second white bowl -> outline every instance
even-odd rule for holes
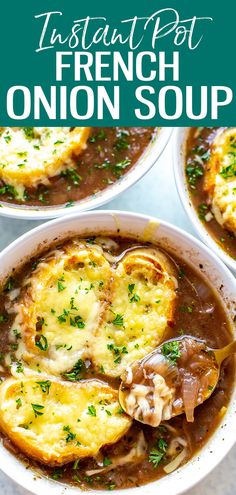
[[[197,233],[204,243],[208,245],[222,260],[236,275],[236,261],[223,250],[215,241],[209,233],[200,219],[199,220],[198,214],[191,200],[188,188],[185,170],[186,162],[186,144],[189,128],[184,127],[182,128],[176,128],[173,135],[173,165],[176,184],[181,201],[190,220]]]
[[[43,207],[39,208],[25,205],[4,204],[0,209],[0,215],[14,218],[34,220],[45,220],[64,216],[70,212],[70,214],[76,213],[97,208],[112,200],[140,180],[152,167],[160,157],[168,142],[172,132],[173,128],[169,127],[162,127],[156,133],[152,141],[146,148],[141,156],[131,169],[119,180],[103,190],[80,201],[75,202],[75,204],[68,209],[63,205],[58,205],[45,208]]]

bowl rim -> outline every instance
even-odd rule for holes
[[[225,264],[206,245],[184,230],[168,222],[146,215],[116,210],[100,210],[96,211],[78,213],[71,216],[65,216],[40,225],[24,234],[14,241],[0,253],[0,263],[9,256],[16,257],[17,251],[20,251],[22,244],[40,234],[49,246],[52,241],[46,238],[52,227],[58,227],[58,236],[59,231],[67,235],[70,222],[78,221],[77,226],[72,229],[71,235],[82,232],[79,220],[83,219],[96,221],[105,226],[106,218],[111,217],[115,220],[128,220],[132,226],[137,222],[142,223],[143,233],[147,225],[155,223],[155,229],[163,228],[171,238],[172,233],[177,234],[178,242],[183,241],[183,245],[190,244],[195,249],[196,253],[217,266],[220,276],[226,277],[229,287],[236,289],[236,280]],[[216,439],[217,433],[219,438],[221,429],[220,425],[197,455],[181,468],[168,476],[139,487],[116,490],[117,495],[152,495],[158,487],[159,495],[165,495],[167,490],[170,495],[180,495],[192,487],[206,476],[219,464],[236,442],[236,429],[232,429],[236,405],[236,390],[234,389],[228,409],[224,418],[225,428],[230,425],[230,433],[227,437],[227,442],[220,443],[220,438]],[[71,495],[81,493],[80,487],[72,487],[43,477],[39,478],[31,469],[26,470],[24,465],[0,444],[0,469],[14,481],[24,488],[29,490],[36,495],[41,495],[43,490],[52,495],[64,495],[66,486],[66,494]],[[93,490],[94,495],[98,495],[109,490]],[[211,444],[215,450],[215,455],[209,456]],[[35,244],[39,246],[36,238],[30,250],[33,251]],[[207,455],[207,463],[200,459]],[[135,228],[138,237],[138,224]],[[215,444],[222,447],[216,450]],[[14,266],[14,260],[11,265]]]
[[[153,139],[144,150],[142,154],[132,168],[119,180],[94,195],[85,198],[69,207],[70,213],[77,213],[100,207],[110,201],[114,199],[141,179],[155,164],[162,154],[168,143],[173,131],[174,127],[163,127],[157,128]],[[6,204],[1,204],[0,215],[12,218],[17,218],[27,220],[45,220],[57,218],[64,216],[68,214],[68,208],[64,205],[57,205],[46,208],[40,207],[40,209],[34,208],[35,207],[28,208],[23,205]]]
[[[216,253],[227,266],[236,274],[236,261],[220,247],[205,227],[198,217],[197,212],[192,202],[187,183],[186,176],[184,172],[184,161],[186,140],[190,127],[179,127],[174,130],[173,135],[172,162],[176,186],[181,202],[190,221],[196,232],[205,244]]]

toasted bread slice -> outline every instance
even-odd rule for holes
[[[49,184],[48,179],[57,175],[67,168],[74,165],[71,160],[72,154],[78,154],[86,148],[86,143],[90,133],[90,128],[82,127],[77,127],[73,129],[66,127],[53,127],[11,128],[1,128],[0,147],[0,178],[4,183],[13,187],[21,200],[24,200],[24,192],[25,188],[34,188],[41,184]]]
[[[236,234],[236,128],[230,128],[217,135],[212,146],[211,155],[206,167],[206,171],[204,179],[204,190],[208,195],[212,206],[212,210],[217,221],[221,225],[225,228]]]
[[[98,368],[103,367],[105,374],[112,376],[119,376],[130,363],[143,357],[157,346],[163,336],[168,324],[172,321],[176,295],[177,282],[175,276],[175,268],[171,261],[158,249],[145,248],[134,250],[128,253],[118,265],[111,290],[111,304],[106,313],[106,323],[98,328],[96,336],[92,343],[93,347],[92,353],[93,359]]]
[[[132,421],[125,413],[119,413],[118,392],[99,380],[87,380],[83,382],[73,383],[46,379],[41,376],[41,382],[34,378],[20,380],[8,379],[0,386],[0,427],[18,448],[28,456],[48,465],[62,465],[84,457],[95,456],[103,445],[115,443],[126,433],[130,426]]]
[[[22,360],[35,370],[43,370],[50,374],[59,375],[71,369],[80,358],[85,359],[89,357],[91,340],[98,326],[103,324],[109,290],[110,280],[112,275],[110,266],[101,251],[83,241],[75,240],[69,242],[59,249],[50,252],[48,256],[39,263],[36,269],[24,282],[25,286],[19,299],[14,305],[15,319],[12,326],[12,336],[16,329],[22,335],[16,355],[18,360]]]

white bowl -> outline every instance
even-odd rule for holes
[[[42,207],[38,208],[33,206],[8,204],[4,205],[0,208],[0,214],[4,216],[15,218],[35,220],[46,220],[63,216],[69,213],[71,214],[97,208],[112,200],[139,180],[147,173],[160,157],[168,142],[172,132],[173,128],[169,127],[162,127],[157,132],[152,142],[147,147],[139,159],[131,169],[119,180],[105,189],[95,194],[76,202],[69,209],[62,205],[47,207]]]
[[[106,235],[117,234],[135,237],[136,239],[158,243],[165,248],[183,258],[205,277],[219,294],[230,318],[234,316],[235,306],[234,301],[236,289],[236,282],[233,276],[220,259],[199,241],[180,229],[165,222],[146,216],[126,212],[112,211],[95,211],[58,219],[40,226],[24,235],[7,247],[0,255],[0,281],[4,279],[14,267],[18,267],[26,259],[48,246],[51,242],[75,235],[88,235],[101,233]],[[132,488],[115,491],[122,495],[167,495],[179,495],[191,487],[211,471],[224,457],[236,441],[236,393],[231,399],[226,415],[222,420],[224,428],[219,427],[201,451],[190,461],[186,465],[169,475],[157,481],[152,482],[142,487]],[[64,495],[66,486],[50,479],[37,477],[31,469],[26,469],[24,465],[0,444],[0,468],[16,482],[37,495]],[[80,492],[79,488],[67,486],[66,495],[74,495]],[[93,490],[94,495],[100,495],[104,492]]]
[[[186,141],[188,136],[189,128],[184,127],[182,128],[176,128],[173,137],[173,163],[175,179],[178,192],[182,203],[188,216],[200,238],[215,252],[232,271],[236,274],[236,261],[223,250],[215,241],[199,218],[196,210],[193,204],[189,193],[185,171]]]

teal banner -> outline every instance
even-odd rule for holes
[[[235,71],[234,67],[236,3],[230,2],[230,6],[219,1],[157,0],[140,1],[134,0],[114,2],[104,0],[85,2],[74,0],[43,0],[39,1],[25,0],[14,0],[10,3],[1,2],[0,33],[0,121],[3,126],[23,125],[28,126],[80,125],[107,126],[121,125],[130,126],[156,125],[160,126],[207,125],[235,125]]]

